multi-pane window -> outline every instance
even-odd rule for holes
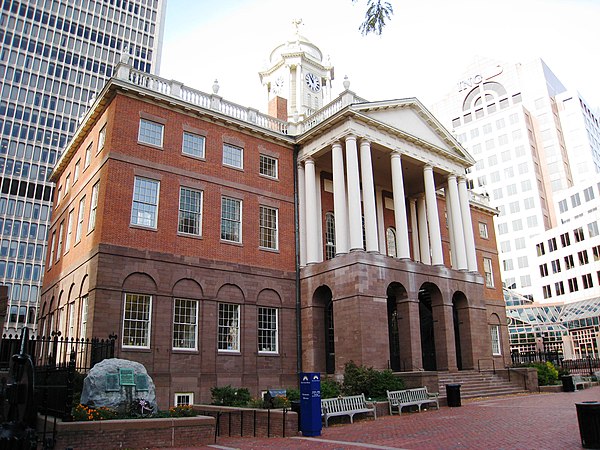
[[[218,350],[223,351],[240,351],[240,337],[239,333],[240,329],[240,306],[236,304],[232,304],[220,303],[218,310]]]
[[[325,254],[326,260],[333,259],[335,256],[336,251],[335,238],[335,225],[334,214],[329,211],[326,215],[325,246]]]
[[[175,393],[175,398],[174,405],[176,406],[193,405],[194,401],[194,393],[190,392],[185,392],[187,393]]]
[[[99,132],[98,139],[98,143],[97,152],[99,152],[104,148],[106,135],[106,126],[105,124]]]
[[[546,263],[539,265],[540,272],[540,276],[543,277],[548,276],[548,268]]]
[[[564,233],[560,235],[561,243],[561,244],[563,248],[570,245],[570,238],[569,233]]]
[[[56,258],[57,262],[59,260],[62,253],[63,243],[64,226],[64,222],[63,220],[60,224],[59,228],[58,241],[56,253]]]
[[[84,169],[88,167],[90,167],[89,166],[91,162],[92,147],[93,143],[90,143],[86,149],[85,153],[84,162]]]
[[[198,236],[202,235],[202,191],[193,190],[188,188],[181,187],[180,189],[178,229],[179,232]]]
[[[99,185],[99,181],[92,187],[92,193],[90,209],[90,214],[88,224],[88,233],[95,229],[96,216],[98,203]]]
[[[549,239],[548,242],[549,252],[552,252],[558,249],[557,244],[556,238],[552,237],[554,238]]]
[[[80,167],[81,161],[82,160],[78,159],[75,165],[73,179],[73,184],[74,184],[78,181],[80,174]]]
[[[560,281],[555,283],[555,291],[557,296],[564,295],[565,292],[564,287],[563,281]]]
[[[568,255],[564,257],[564,258],[566,270],[572,269],[575,265],[573,255]]]
[[[74,214],[74,210],[71,210],[68,215],[67,226],[67,230],[65,244],[65,254],[69,251],[72,239],[73,224]]]
[[[260,236],[260,247],[270,249],[278,249],[278,209],[264,206],[260,206],[260,218],[259,222]]]
[[[138,137],[138,141],[144,143],[160,147],[162,147],[163,143],[163,135],[164,125],[144,119],[140,119],[139,132]]]
[[[48,270],[52,265],[54,260],[55,254],[56,235],[56,231],[53,231],[52,234],[50,250],[50,257],[48,261]]]
[[[66,197],[70,189],[70,183],[71,185],[70,178],[71,177],[70,173],[66,176],[65,183],[64,192],[64,196]]]
[[[586,289],[593,287],[593,282],[592,277],[590,273],[586,274],[585,273],[582,277],[583,284],[583,288]]]
[[[543,298],[545,299],[550,298],[552,297],[552,293],[550,285],[544,285],[543,287],[542,285],[543,294]]]
[[[394,228],[390,227],[388,227],[386,231],[387,251],[387,255],[391,257],[397,257],[397,249],[396,232]]]
[[[574,208],[580,205],[581,203],[579,193],[576,193],[571,196],[571,201],[572,205]]]
[[[223,144],[223,164],[229,166],[241,169],[243,169],[243,148],[239,147],[228,144]]]
[[[556,260],[551,261],[552,271],[553,273],[557,273],[561,272],[561,269],[560,262],[558,259]]]
[[[145,227],[156,228],[157,223],[159,192],[159,181],[135,177],[134,186],[133,201],[131,217],[131,224]]]
[[[592,248],[592,249],[594,261],[599,261],[600,259],[600,245],[597,245]]]
[[[193,156],[199,158],[204,158],[205,154],[205,137],[203,136],[188,132],[184,132],[183,135],[182,153],[188,155]]]
[[[173,349],[197,350],[197,339],[198,305],[198,301],[176,298],[174,302]]]
[[[564,199],[560,201],[559,202],[558,204],[560,213],[563,213],[567,211],[568,209],[567,201],[568,200]]]
[[[500,329],[499,325],[493,324],[495,325],[491,325],[491,333],[492,351],[493,355],[501,355],[500,334]]]
[[[489,238],[488,231],[487,223],[481,222],[478,223],[480,237],[487,239]]]
[[[241,200],[234,199],[226,197],[222,197],[221,216],[221,239],[224,240],[234,242],[241,242],[241,226],[242,204]]]
[[[258,351],[263,352],[274,353],[278,352],[278,312],[276,308],[260,307],[258,309]]]
[[[86,293],[86,295],[82,296],[80,302],[80,332],[79,336],[82,338],[85,338],[87,333],[88,309],[89,297]]]
[[[540,244],[536,244],[537,255],[540,256],[544,255],[545,253],[545,248],[543,243],[538,243]]]
[[[148,295],[126,293],[124,301],[123,334],[122,343],[123,347],[132,347],[149,348],[150,340],[150,325],[152,297]]]
[[[278,160],[270,156],[265,155],[261,154],[259,164],[259,173],[265,176],[276,179],[278,176]]]
[[[588,229],[589,235],[590,237],[594,237],[599,235],[599,229],[597,221],[595,221],[588,224]]]
[[[591,187],[589,187],[584,190],[584,197],[586,201],[587,202],[592,200],[596,197],[594,195],[593,188]]]
[[[487,287],[494,287],[493,271],[492,266],[492,259],[490,258],[483,258],[483,265],[485,277],[485,282]]]
[[[584,228],[580,227],[574,230],[573,231],[575,239],[575,242],[580,242],[584,240],[585,238],[583,233],[583,229]]]
[[[79,203],[77,221],[77,226],[76,230],[75,241],[76,243],[80,241],[81,240],[83,225],[84,216],[85,204],[85,196],[80,199]]]
[[[579,251],[578,254],[579,264],[582,265],[588,264],[589,262],[587,251],[588,250],[581,250],[583,251]]]
[[[568,279],[569,291],[570,292],[574,292],[578,291],[578,283],[576,278],[570,278],[572,279]]]

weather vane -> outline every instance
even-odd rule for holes
[[[303,22],[301,18],[297,19],[292,20],[292,24],[294,25],[296,29],[295,33],[298,34],[299,34],[299,30],[300,24],[301,26]]]

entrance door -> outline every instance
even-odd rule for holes
[[[389,345],[390,359],[390,367],[392,371],[397,372],[401,370],[400,363],[399,333],[398,324],[398,315],[395,296],[391,297],[388,297],[387,301],[388,323]]]
[[[423,368],[427,371],[437,371],[434,331],[433,312],[432,313],[431,294],[425,289],[421,289],[419,292],[419,304],[420,326],[422,356]]]
[[[333,305],[333,301],[330,299],[327,303],[325,309],[325,341],[326,363],[326,374],[335,374],[335,355],[334,332]]]
[[[453,315],[454,335],[456,354],[456,361],[458,370],[463,370],[462,363],[462,359],[460,339],[460,324],[459,319],[458,310],[455,303],[453,303]]]

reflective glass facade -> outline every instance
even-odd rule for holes
[[[9,286],[9,303],[4,332],[12,333],[26,324],[34,328],[36,311],[44,269],[48,223],[54,187],[48,180],[52,168],[89,104],[111,75],[123,52],[129,52],[132,67],[151,73],[158,73],[166,1],[160,0],[5,0],[1,2],[0,21],[0,283]]]

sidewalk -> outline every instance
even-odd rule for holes
[[[442,407],[439,411],[435,409],[418,413],[406,413],[401,416],[385,416],[374,421],[370,419],[356,421],[353,425],[345,424],[323,428],[322,436],[315,438],[294,437],[290,438],[236,438],[220,437],[216,444],[205,448],[238,449],[384,449],[528,449],[561,450],[582,448],[577,420],[575,403],[585,401],[600,401],[600,386],[572,393],[533,394],[470,400],[457,408]]]

